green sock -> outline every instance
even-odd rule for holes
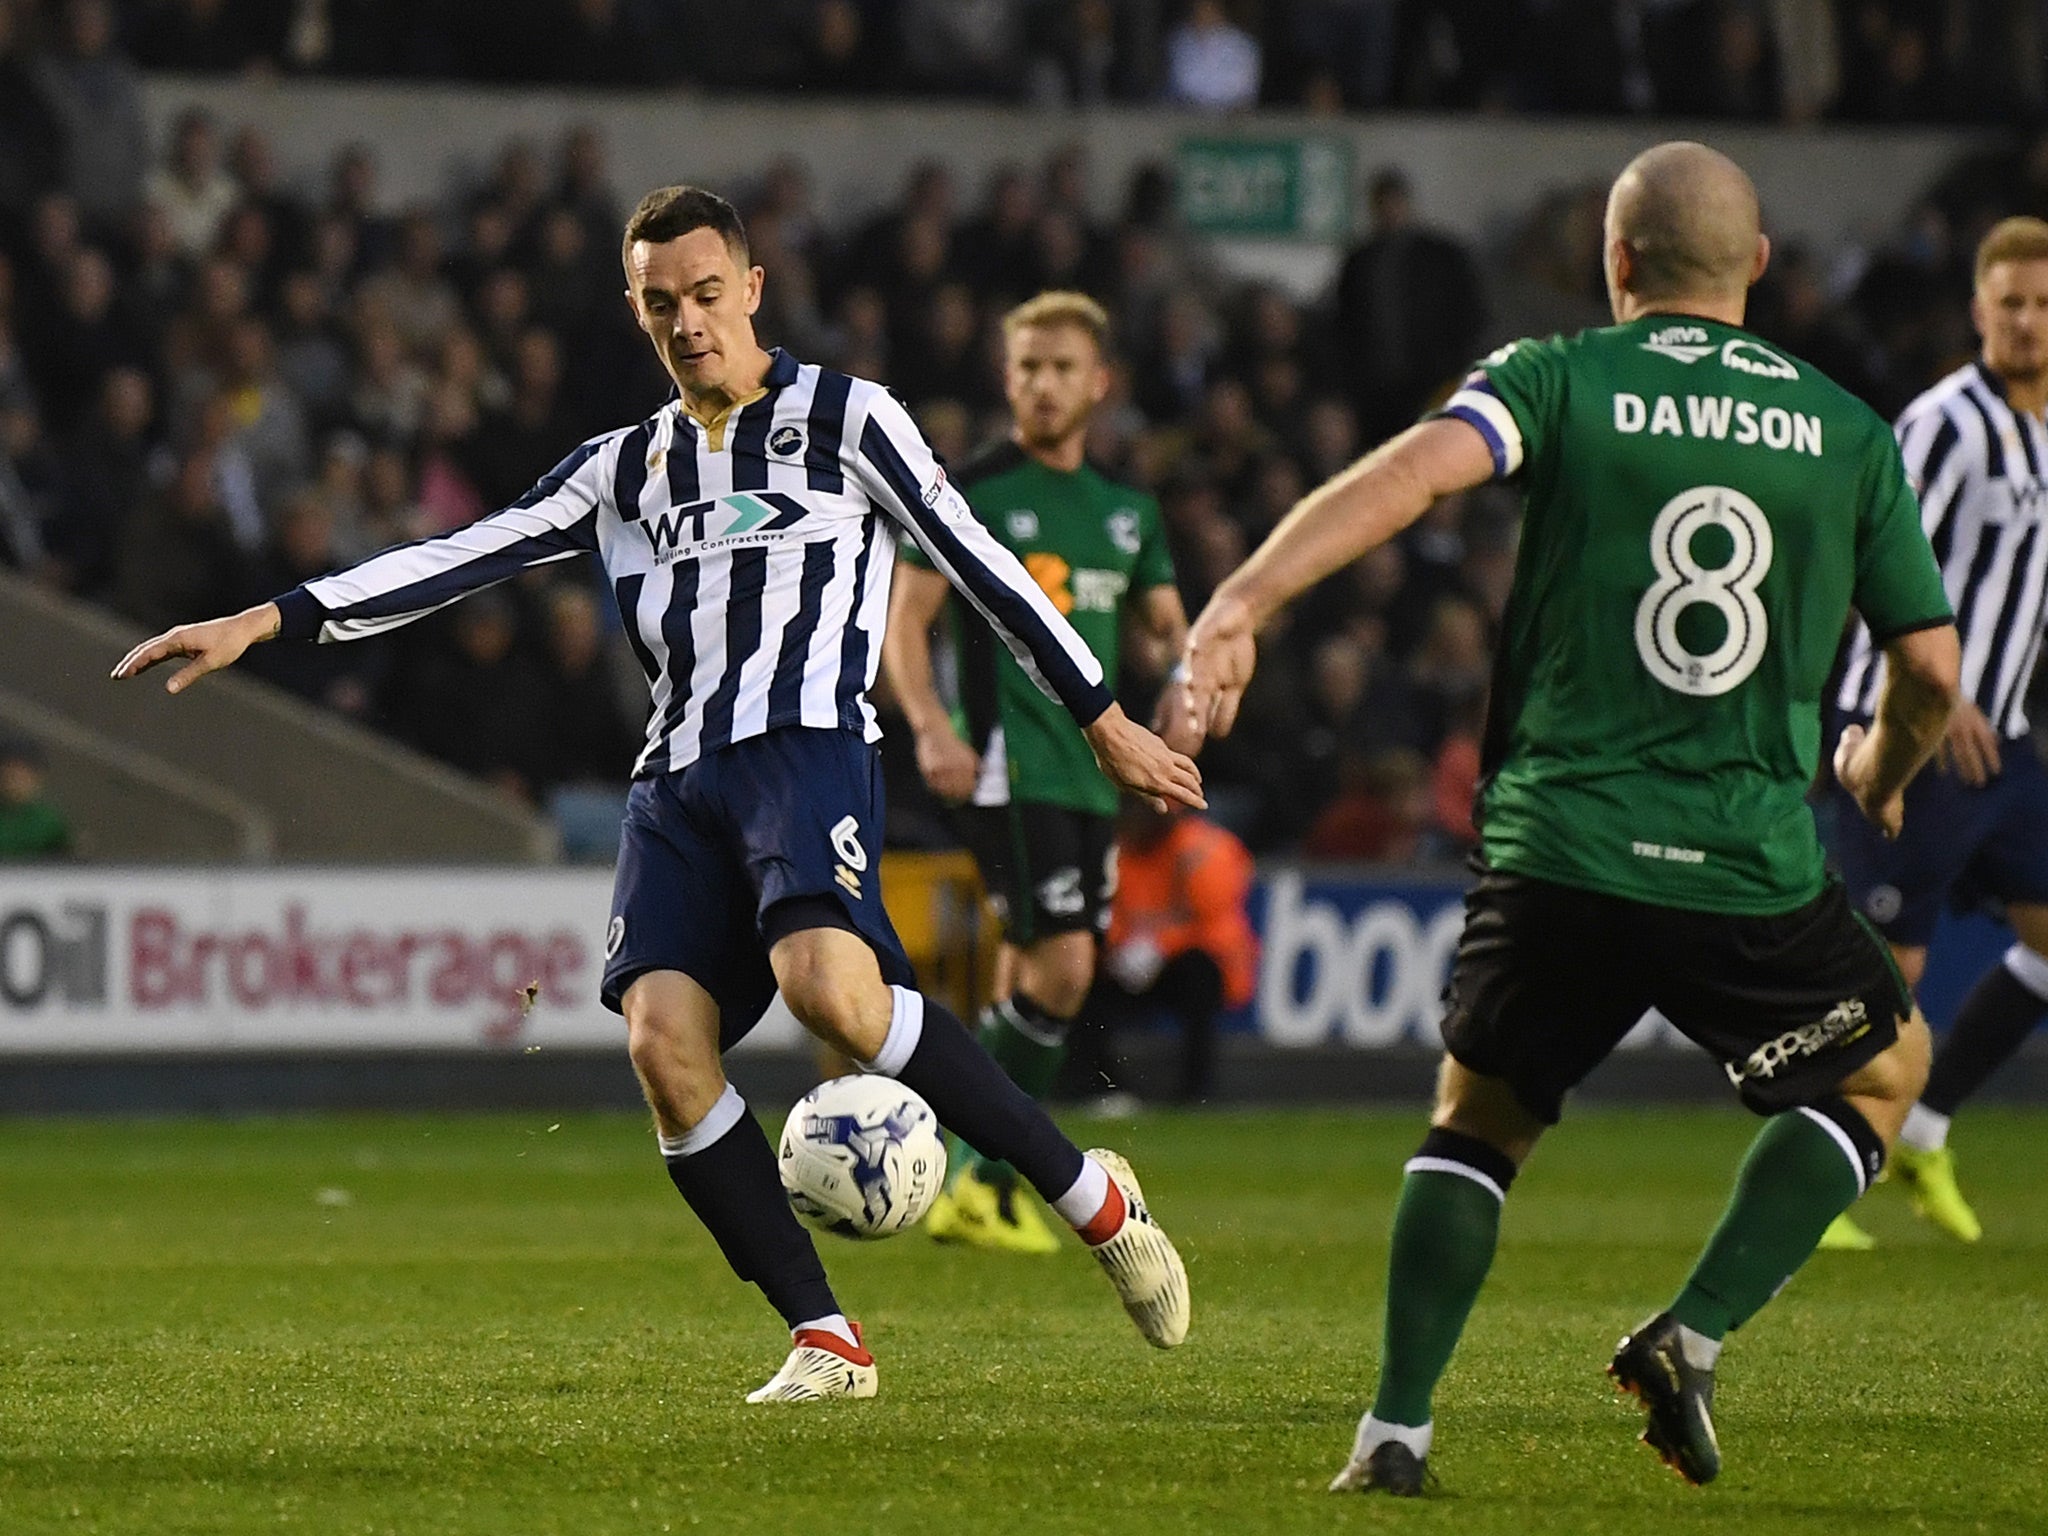
[[[1810,1256],[1827,1226],[1859,1197],[1863,1182],[1837,1136],[1808,1114],[1793,1110],[1770,1118],[1744,1157],[1730,1202],[1670,1312],[1678,1322],[1716,1341],[1758,1312]]]
[[[1431,1422],[1433,1392],[1450,1359],[1494,1256],[1502,1198],[1491,1188],[1464,1174],[1415,1166],[1426,1159],[1441,1163],[1433,1144],[1450,1133],[1434,1132],[1404,1177],[1392,1228],[1380,1379],[1371,1414],[1386,1423],[1417,1427]]]
[[[1016,1084],[1035,1100],[1041,1100],[1049,1093],[1067,1053],[1066,1032],[1072,1021],[1055,1019],[1022,993],[991,1005],[979,1019],[978,1041]],[[971,1170],[983,1181],[1001,1186],[1015,1185],[1018,1176],[1008,1162],[984,1157],[959,1143],[954,1149],[955,1166]]]

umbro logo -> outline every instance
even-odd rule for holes
[[[1654,333],[1641,345],[1643,350],[1651,351],[1689,365],[1703,360],[1715,351],[1714,343],[1705,328],[1691,325],[1668,326]]]

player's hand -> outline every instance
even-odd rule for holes
[[[165,691],[176,695],[204,676],[233,664],[253,644],[275,637],[282,622],[276,603],[266,603],[234,615],[177,627],[138,645],[112,670],[112,678],[125,681],[174,656],[193,658],[168,679]]]
[[[1119,705],[1115,703],[1083,731],[1104,774],[1121,787],[1140,795],[1162,812],[1177,804],[1196,809],[1206,808],[1199,771],[1190,758],[1173,749],[1147,729],[1130,720]]]
[[[1208,735],[1227,736],[1234,725],[1241,699],[1258,661],[1253,621],[1249,608],[1237,599],[1213,597],[1189,631],[1180,661],[1161,706],[1175,708],[1182,717],[1178,730],[1168,738],[1186,750],[1195,750]]]
[[[957,734],[948,722],[916,734],[915,742],[916,762],[921,775],[934,794],[947,803],[964,803],[972,796],[980,771],[980,756]]]
[[[1838,781],[1856,802],[1861,813],[1888,838],[1897,838],[1903,826],[1903,789],[1881,804],[1873,802],[1872,793],[1877,763],[1874,740],[1861,724],[1851,724],[1844,729],[1834,755],[1834,768]]]
[[[1981,787],[2002,772],[1999,734],[1974,702],[1964,698],[1951,714],[1945,734],[1937,749],[1937,763],[1943,770],[1953,772],[1967,787]]]

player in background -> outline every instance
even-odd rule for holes
[[[961,714],[950,712],[934,685],[930,633],[952,589],[920,550],[902,547],[883,652],[889,680],[915,736],[918,766],[936,795],[960,807],[957,823],[998,913],[1006,950],[997,971],[1015,982],[981,1017],[980,1040],[1020,1086],[1037,1099],[1050,1090],[1091,985],[1115,887],[1115,822],[1120,798],[1067,714],[1043,695],[981,624],[958,624]],[[1148,494],[1108,479],[1084,458],[1090,416],[1109,391],[1107,313],[1080,292],[1045,292],[1012,310],[1004,319],[1005,389],[1014,420],[1010,436],[969,459],[952,478],[981,523],[1016,556],[1087,644],[1112,684],[1119,673],[1123,627],[1130,622],[1161,659],[1177,655],[1187,627],[1156,502]],[[1018,1190],[1017,1174],[1005,1162],[965,1154],[925,1223],[932,1237],[1027,1253],[1054,1253],[1059,1241]]]
[[[1906,797],[1906,831],[1889,841],[1848,810],[1839,788],[1832,846],[1853,901],[1886,938],[1907,984],[1918,987],[1942,906],[1991,900],[2000,905],[2018,940],[1969,993],[1936,1051],[1925,1092],[1908,1114],[1890,1164],[1918,1212],[1961,1241],[1976,1242],[1982,1227],[1957,1185],[1947,1140],[1951,1118],[2048,1014],[2048,776],[2030,734],[2024,703],[2048,622],[2048,222],[2021,216],[1994,225],[1977,248],[1971,313],[1983,343],[1979,358],[1943,379],[1908,405],[1895,427],[1962,637],[1962,695],[1933,770],[1916,779]],[[1865,626],[1852,639],[1835,705],[1838,725],[1870,723],[1885,666]],[[1828,1230],[1827,1247],[1868,1248],[1873,1241],[1845,1214]]]
[[[1744,1104],[1765,1117],[1718,1227],[1670,1305],[1622,1339],[1609,1370],[1647,1409],[1646,1443],[1695,1484],[1720,1470],[1710,1404],[1721,1341],[1767,1303],[1811,1254],[1824,1229],[1875,1176],[1925,1078],[1929,1036],[1883,945],[1828,876],[1806,792],[1818,764],[1823,693],[1852,605],[1870,625],[1889,665],[1871,725],[1845,732],[1834,767],[1860,813],[1896,833],[1904,788],[1941,739],[1957,690],[1957,634],[1896,444],[1882,419],[1813,370],[1742,331],[1748,291],[1769,259],[1753,187],[1736,164],[1703,145],[1670,142],[1638,156],[1611,189],[1603,242],[1614,327],[1503,348],[1480,364],[1444,408],[1308,495],[1215,595],[1189,633],[1184,690],[1167,700],[1197,727],[1228,731],[1255,663],[1255,633],[1292,597],[1412,523],[1437,499],[1497,477],[1521,484],[1525,523],[1491,691],[1480,808],[1482,862],[1447,992],[1446,1053],[1431,1128],[1407,1167],[1393,1223],[1379,1387],[1335,1488],[1420,1493],[1432,1434],[1432,1397],[1493,1259],[1501,1205],[1520,1167],[1573,1088],[1653,1006],[1721,1061]]]
[[[1077,1149],[940,1004],[921,995],[881,901],[876,870],[884,826],[872,686],[899,531],[917,540],[1073,717],[1111,777],[1150,797],[1202,803],[1194,765],[1122,715],[1091,653],[1021,566],[976,523],[905,412],[882,387],[762,349],[752,329],[764,282],[733,207],[704,190],[674,186],[647,195],[628,220],[622,245],[629,303],[678,391],[653,417],[583,443],[514,505],[446,535],[396,547],[235,616],[180,627],[138,646],[114,671],[128,678],[173,655],[195,658],[168,681],[174,693],[272,637],[340,641],[398,626],[531,566],[598,552],[652,693],[652,713],[624,824],[600,995],[620,1013],[669,1176],[742,1279],[755,1283],[790,1327],[793,1346],[781,1369],[749,1402],[874,1396],[876,1363],[834,1296],[811,1239],[787,1205],[768,1138],[722,1071],[722,1053],[753,1027],[776,992],[819,1040],[922,1094],[942,1123],[1010,1161],[1084,1237],[1148,1342],[1171,1348],[1188,1326],[1187,1275],[1120,1156]]]

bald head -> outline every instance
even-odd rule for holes
[[[1685,301],[1740,304],[1762,267],[1768,249],[1762,240],[1758,199],[1751,180],[1733,160],[1703,144],[1681,141],[1661,144],[1635,157],[1614,184],[1606,210],[1607,264],[1611,297],[1620,316],[1626,295],[1639,308]]]

